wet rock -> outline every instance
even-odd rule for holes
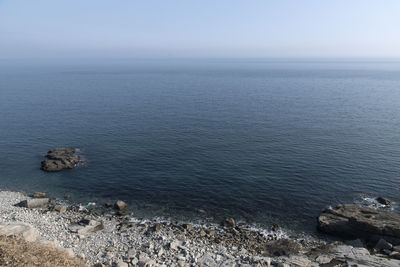
[[[279,224],[275,224],[273,225],[271,230],[275,232],[279,230],[280,228]]]
[[[47,206],[50,200],[49,198],[33,198],[35,199],[30,199],[24,200],[17,204],[17,206],[28,208],[43,208]]]
[[[119,200],[114,204],[114,208],[118,210],[122,210],[126,208],[128,205],[123,201]]]
[[[116,215],[119,216],[127,216],[131,214],[133,212],[125,210],[119,210],[121,211],[117,211]]]
[[[13,236],[24,239],[25,241],[32,242],[36,241],[38,239],[39,235],[38,231],[30,225],[25,223],[19,222],[15,222],[11,223],[1,223],[0,226],[0,235],[11,236]]]
[[[226,227],[231,228],[235,227],[236,223],[235,225],[235,220],[232,218],[226,218],[222,223],[223,226]]]
[[[71,169],[75,167],[78,163],[80,159],[80,157],[79,156],[75,154],[75,150],[74,149],[66,148],[56,148],[56,149],[48,151],[47,155],[46,156],[47,159],[41,162],[41,169],[48,172],[53,172],[60,171],[66,169]]]
[[[376,251],[391,250],[393,246],[390,243],[383,239],[380,239],[377,243],[374,248]]]
[[[64,199],[69,200],[67,199],[71,199],[71,196],[69,195],[64,195]]]
[[[386,198],[382,197],[377,197],[376,200],[377,202],[383,205],[387,205],[386,206],[390,205],[390,200]]]
[[[31,196],[34,198],[45,198],[46,197],[46,193],[42,192],[36,192]]]
[[[352,205],[345,205],[343,206],[338,206],[334,208],[325,210],[318,218],[318,229],[323,232],[330,234],[339,235],[346,238],[363,237],[379,236],[384,237],[386,236],[394,238],[400,238],[400,215],[384,211]]]
[[[109,208],[113,206],[112,205],[110,202],[106,202],[105,205],[105,207]]]

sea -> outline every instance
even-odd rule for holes
[[[100,205],[120,199],[128,203],[135,218],[160,219],[216,223],[229,216],[239,222],[266,229],[277,223],[285,229],[316,234],[316,218],[324,208],[341,204],[354,204],[383,208],[373,198],[380,196],[390,199],[393,204],[387,208],[396,213],[400,195],[400,60],[390,59],[89,59],[13,60],[2,59],[0,63],[0,189],[15,190],[27,192],[43,191],[59,199],[70,194],[72,202]],[[47,151],[57,147],[75,148],[83,160],[75,169],[52,173],[40,171],[40,164]]]

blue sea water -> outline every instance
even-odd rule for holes
[[[226,216],[267,227],[272,223],[278,222],[288,228],[310,232],[315,231],[316,217],[324,207],[341,203],[361,203],[369,197],[384,196],[392,200],[396,211],[396,203],[400,203],[400,61],[288,60],[210,60],[116,60],[0,61],[0,188],[32,191],[46,191],[59,198],[68,193],[75,201],[100,203],[121,199],[129,203],[135,216],[217,221]],[[77,169],[56,173],[45,173],[38,168],[47,150],[56,147],[70,147],[79,149],[84,161]],[[204,209],[207,214],[197,214],[195,209]]]

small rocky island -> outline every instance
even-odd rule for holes
[[[76,150],[75,149],[67,148],[55,148],[57,149],[49,150],[45,157],[47,158],[47,159],[41,162],[41,169],[44,171],[51,172],[55,172],[60,171],[66,169],[71,169],[75,167],[78,163],[80,159],[79,155],[76,154]]]

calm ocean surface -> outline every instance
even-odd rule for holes
[[[119,199],[128,201],[136,216],[218,221],[226,216],[267,227],[275,221],[288,228],[311,232],[315,230],[316,215],[329,204],[368,202],[368,197],[384,196],[395,202],[400,203],[400,61],[326,61],[208,60],[127,60],[28,62],[4,61],[0,62],[0,188],[32,191],[46,191],[57,197],[70,193],[75,201],[102,203]],[[80,149],[84,162],[78,169],[56,173],[46,173],[38,170],[45,151],[57,147],[71,147]],[[206,209],[207,215],[197,215],[196,209]]]

